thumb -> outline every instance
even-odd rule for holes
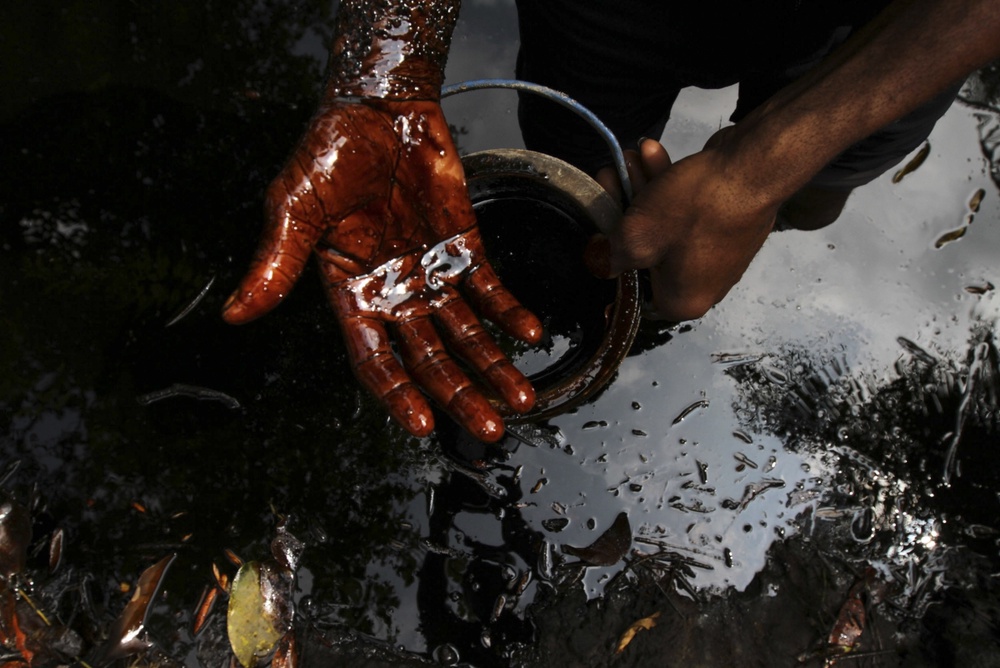
[[[267,199],[268,223],[261,238],[250,266],[237,289],[230,296],[223,307],[222,318],[230,324],[243,324],[264,315],[280,303],[290,291],[301,274],[310,255],[322,232],[321,226],[308,221],[300,220],[291,207],[301,208],[303,204],[302,198],[295,197],[282,186],[282,180],[280,176],[269,188]]]

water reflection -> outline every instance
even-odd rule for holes
[[[927,161],[895,185],[889,175],[857,193],[841,221],[821,233],[776,233],[726,304],[683,331],[648,326],[611,386],[593,402],[543,424],[522,425],[498,446],[486,448],[444,429],[434,440],[417,441],[394,429],[350,377],[334,325],[315,282],[305,279],[278,315],[245,329],[226,328],[216,317],[224,292],[213,286],[186,317],[166,327],[217,276],[215,285],[232,285],[258,230],[261,194],[310,111],[322,61],[305,53],[324,33],[329,6],[276,3],[158,9],[91,3],[118,21],[92,25],[70,13],[34,34],[26,17],[6,23],[2,48],[37,59],[34,78],[3,102],[0,144],[18,149],[3,152],[0,351],[1,486],[34,512],[34,544],[29,561],[39,603],[77,626],[83,642],[95,647],[130,598],[120,588],[168,553],[179,553],[147,625],[161,652],[187,665],[221,665],[227,652],[223,616],[217,612],[197,638],[189,632],[194,610],[215,566],[234,574],[225,552],[263,559],[282,516],[306,546],[298,574],[297,623],[314,665],[366,656],[374,665],[408,665],[411,652],[480,665],[610,665],[619,635],[636,619],[661,611],[658,626],[637,636],[628,649],[636,662],[686,660],[787,665],[825,636],[858,573],[873,564],[890,587],[869,613],[883,649],[908,651],[910,665],[997,651],[984,619],[995,622],[997,431],[996,256],[1000,234],[994,138],[998,103],[988,75],[965,93],[974,106],[953,108],[931,138]],[[510,3],[467,3],[448,76],[467,79],[477,50],[488,62],[476,75],[509,74],[513,59]],[[728,115],[732,92],[682,97],[665,139],[678,150],[696,146]],[[454,111],[467,149],[517,145],[509,101]],[[625,512],[633,537],[625,562],[583,567],[563,546],[587,547],[613,526]],[[182,392],[145,405],[137,400],[178,384],[223,393],[240,403],[203,401]],[[63,564],[50,576],[44,548],[57,528],[65,529]],[[80,43],[76,70],[52,44]],[[967,225],[963,238],[935,249],[942,232]],[[983,191],[970,226],[971,199]]]

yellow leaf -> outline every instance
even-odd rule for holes
[[[259,659],[270,653],[282,635],[281,621],[272,617],[265,607],[264,595],[261,590],[260,573],[260,564],[252,561],[243,564],[232,581],[227,616],[227,631],[233,652],[240,664],[246,668],[253,668]]]
[[[630,643],[638,632],[644,630],[650,630],[656,626],[656,619],[662,614],[658,611],[652,615],[639,620],[631,625],[622,635],[617,646],[616,653],[621,653]]]

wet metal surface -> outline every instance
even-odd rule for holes
[[[6,569],[30,574],[18,584],[89,647],[97,649],[131,600],[127,585],[170,554],[177,554],[141,624],[163,665],[218,666],[228,660],[224,605],[216,604],[197,635],[192,629],[204,590],[238,571],[228,553],[244,561],[269,559],[271,540],[286,528],[304,546],[295,570],[294,619],[305,665],[413,665],[423,657],[448,666],[647,665],[652,661],[720,665],[822,665],[830,637],[853,637],[838,615],[862,599],[868,615],[855,661],[860,665],[967,665],[996,658],[1000,462],[996,452],[1000,375],[996,340],[1000,204],[994,163],[1000,117],[989,98],[954,106],[934,130],[924,162],[893,183],[894,170],[853,194],[840,221],[820,232],[775,232],[736,289],[702,320],[674,330],[647,323],[609,388],[579,408],[541,423],[516,425],[496,447],[474,443],[442,419],[433,438],[416,440],[392,425],[351,377],[337,328],[311,269],[279,310],[244,329],[225,326],[217,313],[257,241],[263,192],[308,118],[319,89],[330,8],[324,5],[235,3],[224,9],[183,4],[159,9],[107,2],[77,9],[22,9],[0,28],[6,62],[28,63],[0,110],[0,311],[0,489],[0,546]],[[516,38],[512,3],[466,0],[447,72],[448,81],[511,75]],[[513,95],[502,91],[470,94],[444,104],[463,151],[517,146]],[[697,149],[731,112],[734,92],[684,93],[663,140],[675,159]],[[23,526],[3,525],[4,507],[31,512],[31,548],[22,560]],[[617,655],[622,635],[646,618],[650,623]]]

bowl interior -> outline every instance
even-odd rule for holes
[[[606,229],[621,215],[616,205],[592,179],[569,165],[548,156],[527,151],[495,150],[465,156],[464,162],[469,189],[488,256],[504,285],[544,322],[546,333],[541,344],[532,347],[494,332],[504,350],[518,368],[530,378],[538,396],[534,410],[523,416],[508,414],[511,419],[530,420],[562,412],[592,395],[610,380],[632,342],[638,322],[638,289],[634,273],[617,280],[602,280],[592,276],[581,261],[588,239],[601,228]]]

